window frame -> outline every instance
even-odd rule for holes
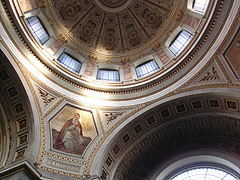
[[[120,74],[118,70],[114,69],[105,68],[101,68],[99,69],[98,69],[97,73],[96,80],[102,81],[115,82],[120,82]],[[117,72],[117,76],[113,76],[113,78],[108,78],[111,76],[109,75],[111,74],[105,75],[109,77],[107,78],[103,78],[104,75],[100,76],[101,71],[102,72]],[[116,77],[118,78],[115,78]]]
[[[167,179],[168,180],[177,180],[179,176],[187,172],[198,169],[208,169],[220,171],[224,173],[225,173],[227,174],[223,177],[223,179],[226,175],[229,175],[234,178],[236,178],[232,180],[237,180],[236,177],[235,173],[227,169],[225,168],[227,167],[220,166],[216,164],[209,164],[203,165],[197,164],[193,165],[195,164],[191,165],[190,165],[183,167],[182,168],[177,170],[170,175]],[[191,178],[193,176],[189,176],[191,180]],[[222,180],[222,178],[220,179],[221,180]]]
[[[190,42],[193,37],[193,34],[187,30],[183,29],[175,36],[175,37],[169,45],[169,49],[170,51],[175,57],[179,55],[186,47]],[[182,32],[186,32],[190,34],[190,35],[184,43],[182,43],[177,39],[179,39]],[[179,49],[178,47],[178,49],[174,54],[173,50],[171,48],[171,46],[173,46],[176,40],[177,41],[182,45]]]
[[[57,59],[57,60],[60,64],[68,69],[73,72],[77,74],[79,74],[82,66],[82,62],[72,56],[66,52],[63,52]],[[77,66],[77,67],[75,70],[72,66],[71,68],[71,63],[75,62],[74,61],[77,63],[79,63],[80,66]],[[70,58],[71,61],[67,63],[65,62],[63,62],[63,60],[66,61],[67,59],[67,58],[63,59],[60,58],[64,56],[64,54],[66,58],[66,55],[69,59]],[[73,65],[76,66],[76,65],[77,64]]]
[[[204,7],[203,5],[202,10],[199,10],[195,8],[195,5],[196,1],[199,1],[197,0],[193,0],[192,7],[193,10],[199,13],[200,13],[204,14],[206,11],[208,7],[210,1],[209,0],[205,0]]]
[[[159,69],[160,71],[160,68],[158,64],[155,59],[151,59],[151,60],[146,61],[135,67],[137,68],[135,68],[136,74],[138,79],[146,77],[158,71]],[[150,62],[155,62],[153,63],[157,66],[155,67],[153,67],[149,72],[148,70],[146,66],[146,65],[152,63]],[[147,72],[141,74],[137,73],[140,72],[138,69],[142,68],[140,67],[146,68]]]
[[[28,27],[34,36],[41,45],[45,44],[50,38],[50,36],[47,30],[43,24],[41,20],[38,16],[32,16],[26,19],[26,20]],[[36,18],[38,22],[34,23],[35,24],[31,24],[30,19],[34,19],[32,18]],[[41,31],[41,29],[43,34],[40,37],[39,35],[37,32],[40,31]],[[37,24],[38,23],[38,29],[35,29],[34,26],[35,25]],[[48,38],[45,38],[43,36],[45,36]],[[43,37],[44,38],[40,38],[42,37]]]

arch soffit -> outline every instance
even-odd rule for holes
[[[27,80],[23,73],[20,69],[19,64],[17,64],[9,53],[2,44],[0,44],[1,50],[0,54],[1,58],[0,63],[0,78],[1,86],[0,90],[1,98],[1,103],[3,107],[3,110],[6,116],[6,120],[5,125],[7,125],[7,136],[6,145],[8,145],[8,154],[5,154],[6,160],[6,167],[12,164],[17,164],[27,159],[31,163],[33,164],[37,158],[39,146],[40,138],[35,138],[40,136],[40,130],[36,127],[40,127],[38,114],[36,108],[35,101],[28,85]],[[36,151],[32,151],[33,148]]]
[[[144,108],[135,114],[125,121],[113,131],[109,137],[105,139],[104,143],[102,145],[99,149],[94,159],[93,165],[91,171],[98,174],[99,173],[101,174],[102,167],[106,167],[106,159],[109,154],[113,159],[113,163],[117,157],[118,161],[123,159],[127,152],[134,148],[138,144],[145,138],[149,135],[157,131],[160,127],[176,122],[180,121],[185,118],[205,117],[214,115],[218,116],[222,116],[239,119],[239,111],[240,113],[238,98],[239,100],[239,90],[237,90],[230,96],[226,93],[226,89],[214,89],[214,95],[213,90],[209,90],[193,91],[170,97],[159,101],[151,105]],[[114,148],[119,145],[119,154],[114,154]],[[116,170],[117,166],[115,163],[111,169],[111,173]],[[129,134],[129,141],[124,142],[124,137]],[[229,106],[232,103],[236,105],[233,109]],[[99,159],[101,159],[102,164],[101,168],[99,165]],[[97,163],[94,161],[98,161]]]

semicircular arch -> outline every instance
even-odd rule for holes
[[[143,160],[138,160],[138,158],[144,155],[145,159],[149,155],[159,152],[154,147],[158,147],[162,145],[166,146],[166,139],[171,138],[173,141],[167,143],[181,142],[181,143],[184,139],[180,140],[179,137],[185,137],[186,140],[194,138],[201,142],[205,136],[214,137],[220,137],[240,139],[240,130],[237,125],[240,121],[239,116],[239,92],[235,91],[232,95],[226,94],[222,89],[215,89],[214,94],[207,92],[193,91],[162,100],[144,108],[125,121],[117,128],[113,131],[111,136],[107,138],[98,151],[95,158],[98,162],[93,162],[93,167],[99,171],[94,174],[106,174],[110,179],[118,177],[113,175],[116,173],[123,172],[121,168],[125,167],[125,171],[131,174],[138,174],[135,172],[136,166],[134,171],[130,171],[132,165],[143,164]],[[99,168],[99,161],[101,160],[101,165]],[[233,103],[231,108],[229,105]],[[229,129],[225,130],[227,126]],[[217,140],[220,142],[221,138]],[[234,123],[237,127],[233,126]],[[135,156],[137,158],[131,158]]]

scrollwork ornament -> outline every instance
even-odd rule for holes
[[[124,112],[108,112],[110,113],[105,113],[105,117],[107,122],[107,125],[113,121],[117,119],[117,117],[121,116],[123,113]]]
[[[40,88],[38,88],[38,90],[43,101],[45,107],[51,103],[52,101],[56,99],[56,98],[51,95],[47,92],[43,90]]]

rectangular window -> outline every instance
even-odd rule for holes
[[[119,82],[120,80],[119,72],[117,70],[105,69],[99,69],[97,75],[97,80],[108,81]]]
[[[62,53],[60,57],[58,59],[59,62],[67,68],[76,73],[79,73],[80,71],[81,66],[81,62],[80,62],[77,60],[73,58],[69,55],[66,53]]]
[[[136,67],[136,71],[137,75],[138,78],[142,78],[147,76],[159,70],[159,66],[157,64],[155,60],[151,60],[149,61],[144,63]]]
[[[191,33],[185,30],[182,30],[176,37],[172,42],[169,47],[170,50],[174,55],[175,56],[179,55],[184,49],[188,44],[192,38],[194,36]]]
[[[202,13],[206,13],[205,12],[208,6],[209,0],[194,0],[193,5],[193,9],[198,12]]]
[[[42,46],[49,38],[49,36],[46,30],[43,26],[38,17],[36,16],[32,16],[34,17],[31,17],[27,19],[26,20],[29,27],[32,32],[37,39],[41,44]]]

